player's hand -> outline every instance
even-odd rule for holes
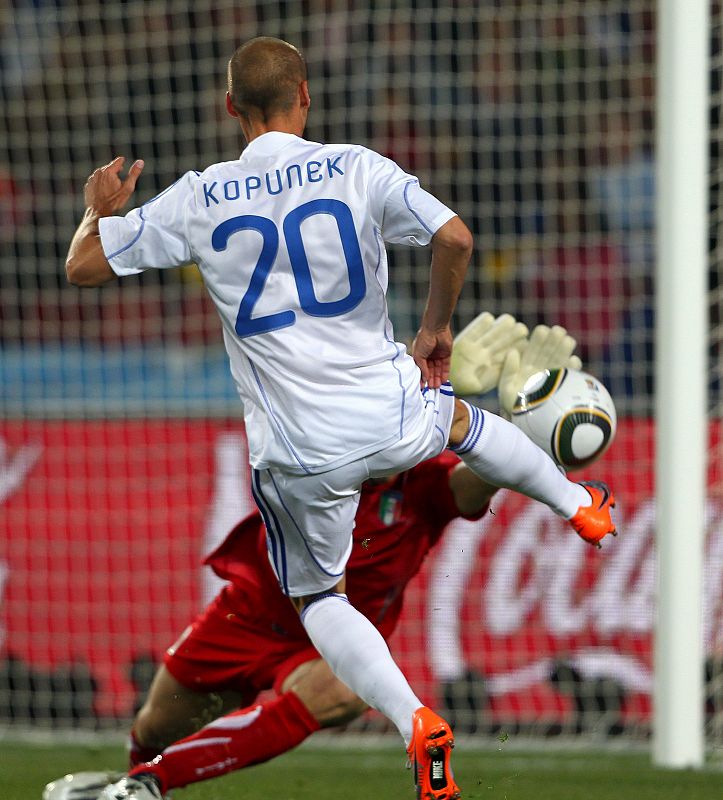
[[[504,414],[511,416],[518,394],[528,379],[534,374],[543,370],[561,368],[580,369],[582,365],[581,359],[573,354],[577,343],[562,326],[552,326],[538,325],[533,330],[528,341],[520,350],[514,348],[508,352],[503,365],[498,386],[500,405]]]
[[[528,328],[509,314],[504,314],[496,318],[488,312],[484,312],[479,315],[455,337],[451,362],[450,379],[457,395],[483,394],[497,387],[505,357],[511,349],[523,347],[529,332]]]
[[[450,327],[448,326],[440,331],[431,331],[422,327],[418,332],[412,346],[412,355],[421,371],[423,383],[434,389],[438,388],[449,378],[451,356],[453,345],[453,339]]]
[[[135,188],[137,180],[144,167],[144,161],[136,160],[132,165],[125,179],[121,179],[120,174],[125,161],[125,157],[119,156],[109,163],[95,170],[88,179],[84,188],[84,195],[86,208],[91,209],[100,217],[109,216],[122,209],[128,202]]]

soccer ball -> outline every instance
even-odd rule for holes
[[[541,371],[530,377],[519,394],[512,413],[512,422],[559,464],[567,470],[585,467],[598,459],[612,442],[616,431],[616,413],[613,401],[606,388],[595,378],[586,372],[562,368]]]

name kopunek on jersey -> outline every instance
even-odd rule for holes
[[[203,184],[203,191],[206,207],[219,204],[223,201],[233,201],[243,199],[249,201],[260,193],[265,193],[272,196],[296,188],[301,188],[305,185],[333,179],[337,175],[344,175],[344,171],[339,165],[342,155],[325,157],[322,161],[311,160],[301,164],[291,164],[284,169],[276,169],[261,175],[249,175],[243,180],[231,180],[221,183],[217,181]]]

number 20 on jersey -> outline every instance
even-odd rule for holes
[[[333,317],[347,313],[357,306],[365,296],[366,286],[362,256],[351,210],[344,202],[334,199],[318,199],[303,204],[288,213],[281,224],[301,307],[306,314],[318,317]],[[227,219],[216,227],[212,235],[212,247],[218,252],[226,250],[231,236],[238,231],[256,230],[262,235],[262,248],[245,293],[239,305],[235,326],[236,334],[242,338],[272,331],[292,325],[296,322],[296,313],[290,309],[254,318],[251,315],[277,257],[279,245],[279,230],[271,219],[255,215],[242,215]],[[342,246],[349,282],[349,292],[344,298],[332,301],[319,301],[315,293],[310,267],[301,232],[301,224],[310,217],[319,214],[331,215],[336,222]]]

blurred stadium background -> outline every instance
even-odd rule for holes
[[[215,315],[195,270],[155,272],[82,293],[66,284],[61,265],[81,210],[81,187],[92,169],[119,154],[147,161],[136,197],[142,203],[189,169],[238,156],[242,141],[223,108],[226,60],[240,42],[258,34],[281,36],[301,46],[308,61],[313,102],[308,138],[361,142],[393,158],[458,211],[474,231],[477,249],[456,322],[461,327],[480,310],[513,313],[529,325],[561,323],[576,337],[586,367],[608,384],[621,418],[617,440],[597,471],[615,482],[622,536],[598,554],[571,538],[545,510],[507,495],[498,501],[495,517],[449,530],[436,560],[412,588],[394,650],[425,701],[452,708],[461,729],[485,740],[501,732],[552,740],[572,736],[584,742],[646,741],[650,735],[655,581],[652,459],[656,3],[652,0],[362,3],[355,0],[82,2],[19,0],[0,8],[0,532],[0,725],[5,730],[123,730],[147,686],[155,663],[215,588],[199,560],[249,508],[243,430]],[[720,377],[723,182],[720,173],[721,9],[715,2],[711,48],[710,382],[711,436],[705,587],[706,727],[709,746],[719,751],[723,743],[723,542]],[[392,254],[390,297],[397,338],[411,338],[426,286],[428,255],[399,250]],[[435,656],[426,645],[431,626],[448,640]],[[371,714],[353,730],[383,725]]]

